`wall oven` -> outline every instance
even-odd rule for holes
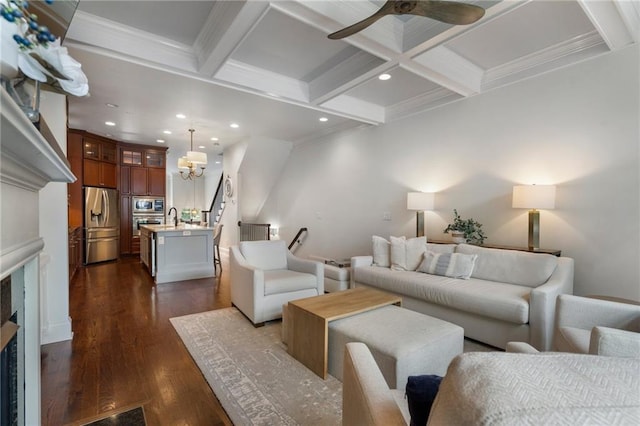
[[[134,215],[149,214],[153,214],[160,215],[164,216],[164,198],[134,197],[132,199],[132,212]]]
[[[165,221],[164,215],[133,215],[132,225],[133,235],[138,236],[140,235],[140,225],[164,225]]]

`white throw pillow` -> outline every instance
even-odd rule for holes
[[[419,266],[426,248],[426,237],[419,237],[407,239],[404,237],[391,237],[391,269],[396,270],[415,271],[418,266]]]
[[[469,279],[473,271],[478,255],[471,255],[456,253],[436,253],[428,251],[424,253],[424,259],[418,268],[418,272],[422,272],[430,274],[462,279]]]
[[[389,268],[391,264],[390,263],[390,242],[383,238],[378,236],[372,236],[373,248],[373,264],[376,266]]]

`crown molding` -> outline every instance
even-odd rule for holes
[[[77,11],[67,33],[65,44],[69,41],[73,41],[116,52],[135,58],[152,62],[194,73],[198,72],[197,59],[192,47],[169,39],[95,16],[81,11]]]
[[[483,91],[497,87],[508,83],[515,78],[521,78],[524,73],[530,71],[541,72],[550,70],[566,64],[575,61],[575,56],[584,53],[591,53],[592,50],[600,48],[604,52],[608,50],[603,40],[597,31],[591,32],[536,52],[505,64],[486,71],[483,79],[482,88]]]

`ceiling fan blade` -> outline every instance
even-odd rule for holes
[[[343,29],[328,35],[328,38],[333,40],[340,39],[347,37],[360,31],[366,28],[375,22],[379,19],[385,16],[390,14],[394,14],[394,0],[388,0],[379,10],[372,15],[365,19]]]
[[[473,5],[450,1],[428,0],[419,1],[410,13],[416,15],[422,16],[437,20],[445,23],[457,25],[467,25],[476,22],[484,16],[485,10],[481,7]]]

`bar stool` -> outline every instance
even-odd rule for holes
[[[219,246],[222,228],[223,228],[223,224],[219,224],[215,226],[214,233],[213,241],[214,245],[214,274],[217,275],[217,266],[219,266],[222,273],[222,268],[220,254]]]

